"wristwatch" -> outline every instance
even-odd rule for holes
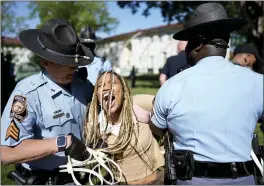
[[[66,135],[59,135],[56,139],[56,144],[58,148],[59,153],[60,152],[65,150],[67,144],[67,140]]]

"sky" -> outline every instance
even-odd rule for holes
[[[106,33],[98,32],[97,35],[104,38],[116,35],[133,31],[140,29],[145,29],[163,25],[167,24],[163,20],[161,13],[159,9],[153,9],[150,11],[151,15],[147,17],[141,15],[142,11],[145,7],[143,5],[136,14],[132,14],[131,9],[125,8],[126,9],[119,8],[119,7],[116,2],[107,1],[107,6],[111,17],[115,17],[119,20],[119,24],[118,25],[114,31],[108,34]],[[17,2],[17,7],[16,5],[15,11],[17,16],[28,16],[29,11],[27,8],[28,2]],[[29,28],[35,28],[35,26],[39,23],[39,19],[37,17],[36,19],[30,20],[26,22],[29,26]]]

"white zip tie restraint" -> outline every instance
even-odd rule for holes
[[[261,160],[261,164],[253,150],[251,150],[251,156],[253,160],[257,166],[260,171],[263,178],[264,178],[264,163],[262,157]]]
[[[107,157],[107,155],[99,150],[94,150],[87,147],[87,151],[88,151],[90,155],[88,159],[84,161],[78,161],[74,159],[70,158],[70,156],[68,156],[68,163],[65,165],[61,165],[60,168],[67,168],[65,169],[60,170],[60,172],[67,172],[72,175],[73,180],[76,185],[81,185],[75,177],[74,172],[85,172],[89,174],[89,183],[90,185],[94,185],[91,178],[92,175],[96,177],[100,180],[102,186],[104,182],[109,185],[114,185],[120,182],[122,176],[122,172],[118,164],[111,159]],[[110,163],[117,167],[119,174],[118,180],[115,182],[114,176],[111,170],[107,167],[106,163]],[[101,167],[103,167],[109,174],[111,178],[111,181],[109,181],[105,180],[103,176],[101,174]],[[94,167],[90,169],[86,168],[80,168],[84,166],[94,164],[97,163]],[[94,170],[98,169],[100,173],[98,173]]]

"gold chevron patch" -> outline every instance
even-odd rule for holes
[[[19,140],[20,130],[17,126],[14,120],[12,120],[8,128],[6,133],[5,140],[6,141],[9,137],[15,140],[16,141],[18,141]]]

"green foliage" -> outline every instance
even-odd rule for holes
[[[117,25],[119,21],[115,18],[111,17],[109,13],[105,2],[99,2],[77,1],[63,1],[65,2],[59,1],[33,1],[35,2],[30,2],[29,7],[31,10],[30,14],[30,18],[35,18],[33,17],[39,16],[41,24],[37,26],[39,27],[48,20],[52,18],[60,18],[68,20],[73,24],[78,34],[82,28],[89,25],[96,31],[111,32]]]
[[[1,34],[2,36],[9,35],[9,34],[16,35],[22,30],[28,28],[28,25],[26,24],[25,23],[26,18],[21,16],[20,17],[14,16],[15,14],[14,10],[12,9],[17,6],[16,5],[15,2],[5,2],[1,1]]]
[[[43,71],[43,67],[40,64],[40,57],[37,55],[33,53],[32,57],[30,59],[29,63],[25,64],[22,64],[18,66],[17,72],[15,80],[17,82],[21,80],[34,74],[39,73],[42,69]]]
[[[15,169],[14,165],[5,165],[1,163],[1,185],[16,185],[16,183],[7,178],[8,173]]]
[[[130,8],[133,14],[137,13],[137,12],[141,5],[145,4],[146,6],[141,15],[148,16],[150,15],[150,10],[154,8],[157,8],[161,10],[162,17],[164,18],[164,22],[170,23],[171,22],[175,20],[179,22],[184,22],[189,15],[194,9],[196,7],[202,3],[203,2],[195,1],[191,2],[191,3],[187,1],[180,1],[182,2],[176,1],[119,1],[117,2],[120,8]]]

